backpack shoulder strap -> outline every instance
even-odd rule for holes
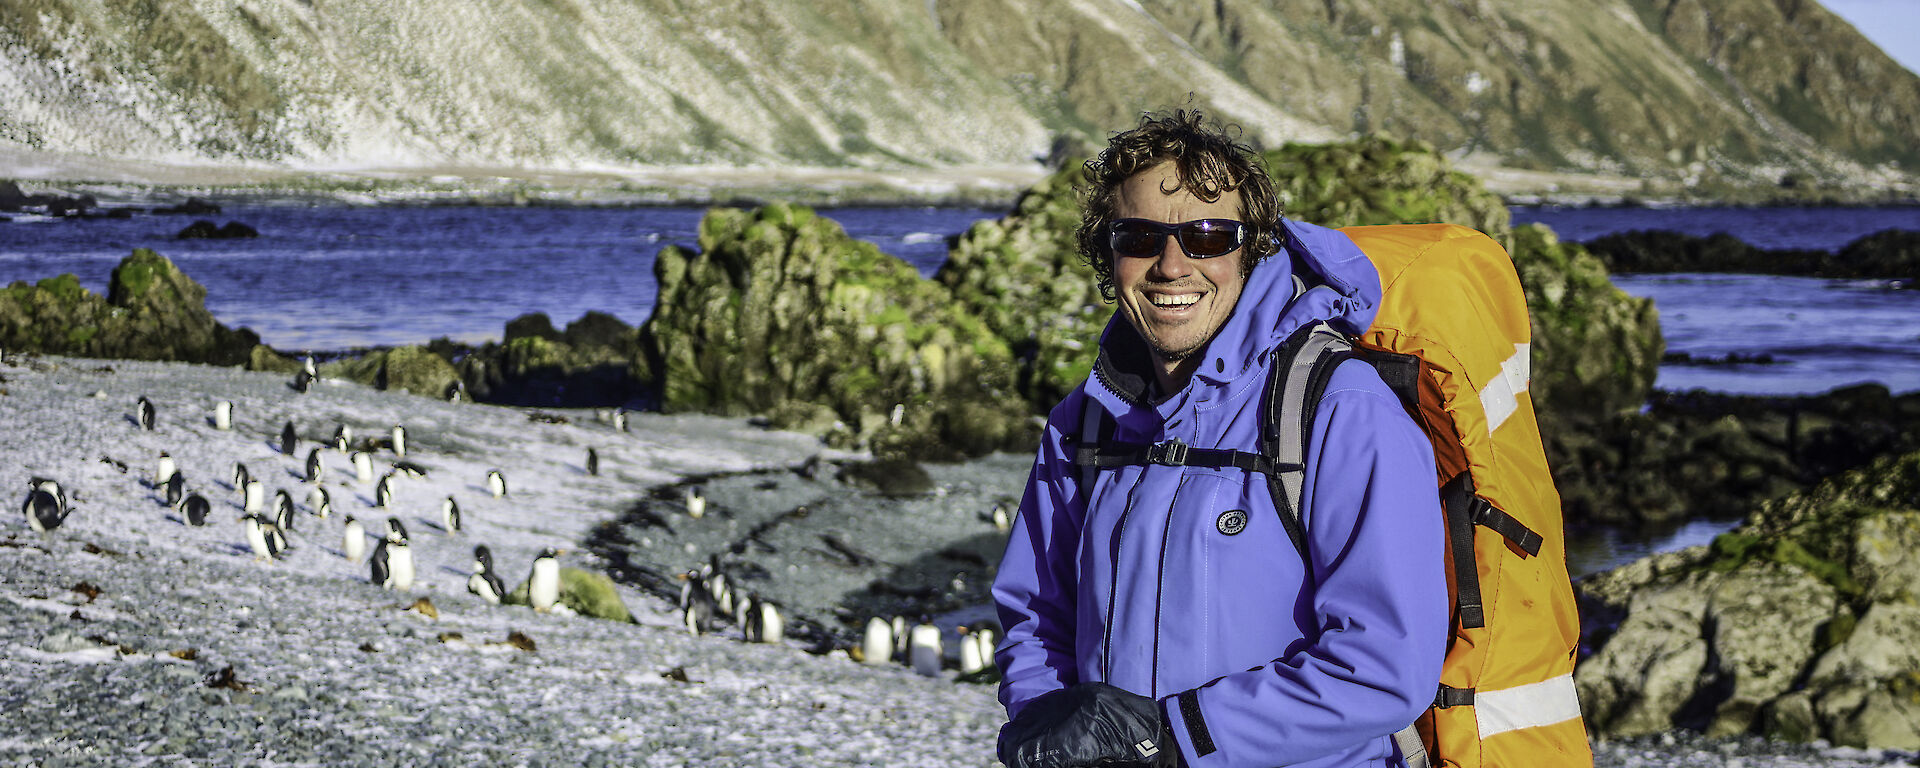
[[[1277,471],[1269,478],[1269,488],[1282,524],[1303,559],[1307,559],[1308,553],[1301,512],[1305,472],[1305,461],[1315,409],[1337,364],[1355,356],[1350,339],[1323,323],[1316,323],[1297,330],[1275,353],[1269,375],[1263,424],[1262,453],[1272,458]]]
[[[1088,498],[1097,479],[1101,465],[1098,460],[1100,448],[1105,443],[1111,442],[1116,426],[1099,402],[1089,394],[1084,394],[1078,437],[1073,444],[1074,460],[1079,469],[1079,483],[1077,491],[1083,502]]]

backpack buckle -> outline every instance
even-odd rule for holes
[[[1189,446],[1178,440],[1169,440],[1150,445],[1147,450],[1146,460],[1150,463],[1171,466],[1180,466],[1185,465]]]

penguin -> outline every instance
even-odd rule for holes
[[[331,514],[331,499],[330,494],[324,486],[314,486],[308,493],[307,502],[311,514],[325,520]]]
[[[503,473],[497,469],[493,469],[488,471],[487,480],[488,486],[493,497],[498,498],[505,497],[508,493],[507,484]]]
[[[999,624],[990,620],[983,620],[969,625],[959,627],[957,631],[961,634],[960,659],[960,671],[964,674],[974,674],[994,664],[993,655],[999,639]]]
[[[157,460],[152,482],[153,487],[159,488],[165,485],[177,471],[177,466],[175,461],[168,452],[162,451]]]
[[[465,386],[463,381],[456,379],[446,387],[443,393],[444,399],[450,403],[460,403],[465,397]]]
[[[613,428],[617,431],[624,432],[628,432],[628,417],[625,408],[619,408],[614,410],[611,416],[611,423]]]
[[[280,450],[283,455],[292,456],[297,449],[298,441],[294,423],[290,420],[285,422],[280,435]]]
[[[409,592],[414,578],[414,564],[404,527],[398,517],[389,517],[387,535],[376,545],[371,558],[371,581],[385,588]]]
[[[185,494],[184,485],[184,475],[176,470],[164,485],[164,493],[169,506],[178,505]]]
[[[351,432],[351,428],[343,423],[337,426],[332,439],[332,443],[335,449],[342,452],[348,452],[352,438]]]
[[[593,447],[589,447],[586,454],[585,467],[586,472],[591,476],[597,476],[599,473],[599,459],[596,451]]]
[[[870,665],[882,665],[891,662],[894,650],[893,627],[888,621],[876,615],[870,619],[865,628],[860,649],[862,653],[861,662]]]
[[[689,517],[700,520],[704,515],[706,507],[706,499],[700,486],[688,486],[685,492],[685,504]]]
[[[393,452],[397,456],[403,457],[407,455],[406,432],[405,428],[400,425],[396,425],[392,428],[391,435],[391,440]]]
[[[375,490],[375,506],[384,509],[391,508],[393,495],[392,486],[393,474],[389,473],[380,478]]]
[[[177,508],[189,525],[197,527],[204,526],[211,509],[210,501],[196,493],[185,497]]]
[[[324,464],[321,453],[323,449],[316,447],[310,451],[305,463],[305,480],[309,483],[318,484],[322,481],[324,474]]]
[[[212,422],[215,429],[221,431],[229,431],[232,427],[232,420],[233,404],[229,401],[220,401],[215,404]]]
[[[420,479],[427,476],[428,470],[424,467],[416,463],[408,461],[396,461],[391,464],[392,468],[402,474],[412,479]]]
[[[294,530],[294,505],[290,495],[284,489],[280,489],[275,492],[274,509],[274,521],[276,526],[284,532],[290,532]]]
[[[557,557],[559,553],[555,549],[547,548],[534,560],[529,578],[529,602],[535,611],[543,613],[552,611],[560,596],[560,581]]]
[[[784,626],[777,603],[752,594],[744,603],[746,607],[743,633],[746,640],[751,643],[776,644],[784,641]]]
[[[896,615],[891,618],[891,635],[894,644],[892,657],[906,663],[909,659],[908,653],[909,641],[909,629],[903,616]]]
[[[35,476],[29,479],[30,488],[46,493],[53,498],[62,516],[70,512],[70,506],[66,495],[58,482],[49,478]]]
[[[1012,524],[1010,512],[1004,503],[996,502],[987,516],[997,531],[1004,534],[1010,532]]]
[[[296,374],[289,386],[299,393],[304,394],[309,392],[313,383],[317,377],[304,369]]]
[[[911,631],[909,642],[909,655],[911,664],[918,675],[929,677],[938,677],[941,672],[944,651],[940,629],[924,617]]]
[[[712,630],[716,625],[716,615],[717,609],[709,595],[702,591],[696,591],[691,596],[687,605],[683,606],[683,624],[691,634],[698,636]]]
[[[678,606],[684,610],[689,606],[695,594],[706,594],[710,599],[710,593],[707,593],[702,572],[696,569],[691,569],[678,576],[682,583],[678,602]]]
[[[503,584],[495,572],[489,549],[483,545],[477,545],[474,550],[473,570],[467,583],[468,591],[491,604],[499,605],[507,594]]]
[[[371,460],[371,456],[365,452],[354,452],[351,457],[351,461],[354,466],[357,480],[362,484],[374,481]]]
[[[37,488],[30,491],[23,505],[22,510],[27,519],[32,530],[39,533],[46,533],[58,528],[67,516],[68,511],[53,494]]]
[[[267,521],[257,514],[249,514],[241,517],[244,527],[247,540],[256,560],[271,562],[280,558],[285,549],[285,540],[273,523]]]
[[[232,479],[234,489],[243,493],[246,486],[251,480],[251,474],[245,464],[240,462],[236,462],[234,468]]]
[[[155,429],[156,416],[154,404],[145,396],[141,396],[136,403],[137,413],[137,421],[143,429],[150,431]]]
[[[318,376],[316,362],[311,354],[308,353],[303,356],[302,373],[306,374],[311,380],[318,380]]]
[[[256,479],[249,479],[243,487],[243,510],[247,512],[255,512],[260,510],[265,500],[264,484]]]
[[[365,554],[365,531],[361,523],[350,515],[345,517],[344,524],[342,546],[343,556],[350,562],[359,562]]]
[[[447,534],[451,535],[460,532],[462,528],[461,511],[454,497],[449,495],[443,502],[442,509],[443,526]]]

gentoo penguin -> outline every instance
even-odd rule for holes
[[[154,404],[146,397],[142,395],[137,402],[137,421],[144,430],[154,430],[156,417]]]
[[[391,472],[381,477],[375,489],[375,506],[384,509],[392,507],[393,494],[393,476]]]
[[[396,425],[392,428],[391,435],[391,442],[394,455],[403,457],[407,455],[406,429],[400,425]]]
[[[63,523],[68,511],[53,494],[37,488],[30,491],[22,508],[32,530],[39,533],[46,533],[57,528]]]
[[[477,545],[474,550],[474,558],[473,569],[467,584],[469,592],[479,596],[488,603],[499,605],[507,593],[503,584],[495,572],[490,552],[485,545]]]
[[[255,512],[261,509],[265,500],[264,484],[256,479],[249,479],[243,487],[243,510],[247,512]]]
[[[29,482],[30,488],[46,493],[53,498],[63,518],[70,510],[68,499],[58,482],[49,478],[35,476],[30,478]]]
[[[702,518],[706,509],[706,499],[700,486],[691,485],[686,488],[685,495],[685,504],[689,517],[696,519]]]
[[[961,674],[972,674],[980,671],[993,664],[993,654],[997,645],[1000,625],[990,620],[984,620],[957,628],[961,638],[959,661]]]
[[[310,451],[305,463],[305,482],[317,484],[322,481],[324,474],[324,464],[321,453],[323,449],[316,447]]]
[[[507,484],[503,473],[497,469],[493,469],[488,471],[487,480],[488,486],[491,493],[494,498],[500,498],[506,496],[508,492]]]
[[[702,585],[695,585],[692,589],[682,590],[685,597],[682,604],[683,624],[691,634],[700,635],[714,630],[718,623],[720,615],[711,595]]]
[[[331,509],[331,495],[325,487],[316,485],[309,492],[307,499],[310,513],[317,517],[324,519],[330,515]]]
[[[309,392],[313,383],[317,377],[304,369],[296,374],[290,385],[298,393],[304,394]]]
[[[599,461],[597,452],[594,448],[589,447],[586,454],[585,467],[586,471],[589,475],[596,476],[599,474]]]
[[[365,554],[365,531],[361,523],[350,515],[345,517],[342,544],[342,553],[349,562],[359,562]]]
[[[560,598],[560,576],[556,550],[547,548],[534,560],[529,580],[529,604],[538,612],[545,613],[551,611]]]
[[[188,524],[197,527],[205,525],[211,506],[209,501],[199,494],[195,493],[185,497],[177,508],[184,517]]]
[[[447,402],[454,403],[460,403],[464,398],[465,386],[463,381],[456,379],[446,387],[443,393],[444,398]]]
[[[784,627],[777,603],[752,594],[743,602],[746,606],[743,633],[747,642],[755,643],[776,644],[784,641]]]
[[[297,448],[298,442],[297,434],[293,421],[286,421],[280,434],[280,450],[283,455],[292,456]]]
[[[904,663],[911,660],[908,654],[909,640],[909,628],[903,616],[897,614],[891,618],[892,637],[894,642],[893,657]]]
[[[338,425],[333,436],[332,444],[336,450],[343,452],[349,451],[349,447],[352,439],[351,432],[351,428],[343,423]]]
[[[256,514],[249,514],[241,517],[249,545],[257,560],[272,561],[280,558],[286,550],[286,542],[284,536],[273,523]]]
[[[168,452],[162,451],[157,461],[152,481],[153,487],[158,488],[164,486],[178,470],[175,461]]]
[[[414,577],[414,564],[404,527],[398,517],[389,517],[386,536],[376,545],[371,558],[371,582],[386,588],[404,591],[410,590]]]
[[[421,465],[413,462],[404,461],[395,461],[391,465],[394,470],[412,479],[420,479],[426,477],[428,473],[427,469]]]
[[[893,659],[894,650],[893,627],[886,619],[877,616],[870,618],[865,628],[861,646],[862,658],[859,660],[868,665],[881,665],[889,663]]]
[[[443,502],[442,507],[443,527],[449,535],[459,532],[462,524],[461,517],[461,511],[454,497],[449,495]]]
[[[373,474],[371,456],[365,452],[354,452],[351,457],[351,462],[355,469],[356,479],[361,483],[368,483],[373,481]]]
[[[302,371],[312,380],[318,380],[317,368],[315,360],[310,353],[303,356]]]
[[[225,431],[232,430],[232,420],[233,404],[229,401],[220,401],[215,404],[213,416],[213,425],[216,430]]]
[[[1012,522],[1009,510],[1005,504],[996,502],[987,516],[998,532],[1007,534],[1011,529]]]
[[[185,494],[184,485],[184,475],[177,471],[172,474],[164,485],[164,491],[167,503],[171,506],[178,504]]]
[[[235,490],[244,493],[245,486],[251,481],[251,474],[244,463],[236,462],[234,467],[233,476],[233,486]]]
[[[942,666],[944,649],[940,630],[927,619],[923,617],[922,621],[911,630],[909,642],[909,654],[911,663],[916,672],[922,676],[935,677],[940,675]]]
[[[275,491],[274,508],[274,523],[284,532],[290,532],[294,530],[294,512],[295,508],[290,495],[283,488]]]
[[[628,417],[625,408],[616,408],[611,415],[611,423],[613,428],[617,431],[625,432],[628,431]]]

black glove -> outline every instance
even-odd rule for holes
[[[1168,768],[1177,765],[1177,751],[1157,701],[1104,683],[1084,683],[1040,696],[1024,708],[1004,729],[999,744],[1000,760],[1011,768],[1077,768],[1085,766],[1139,766],[1143,768]]]

